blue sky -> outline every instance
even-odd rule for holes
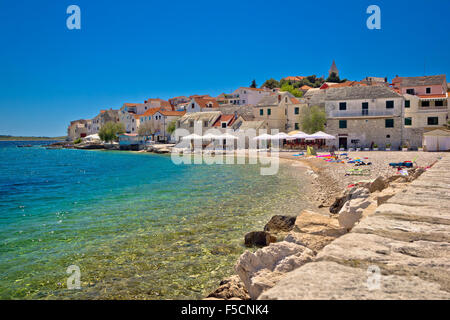
[[[94,117],[100,109],[120,107],[124,102],[140,102],[151,97],[167,99],[179,95],[204,94],[217,95],[223,92],[229,92],[240,86],[248,86],[253,78],[260,86],[268,77],[277,79],[291,75],[326,75],[334,58],[343,79],[360,80],[366,76],[416,76],[426,74],[450,74],[450,20],[447,16],[450,11],[450,0],[350,1],[233,1],[135,1],[64,0],[16,1],[0,0],[0,134],[57,136],[65,134],[69,120]],[[76,3],[81,9],[81,30],[68,30],[66,26],[66,7]],[[381,8],[381,30],[368,30],[366,8],[374,3]]]

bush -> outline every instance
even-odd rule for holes
[[[76,139],[75,139],[73,143],[76,144],[78,144],[82,142],[82,139],[80,138]]]
[[[303,92],[298,90],[299,89],[295,89],[294,86],[286,83],[285,84],[284,83],[280,89],[280,91],[285,91],[289,92],[296,97],[300,97],[299,98],[303,96]]]
[[[106,142],[117,141],[118,139],[118,135],[125,132],[125,129],[123,123],[107,122],[106,124],[102,126],[98,134],[99,134],[100,139]]]

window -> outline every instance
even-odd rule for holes
[[[294,109],[294,112],[297,116],[299,113],[299,107],[297,107]]]
[[[405,100],[405,108],[410,108],[410,100]]]
[[[347,120],[339,120],[339,128],[343,129],[347,128]]]
[[[431,93],[431,88],[426,88],[426,93],[429,94]]]
[[[285,103],[288,103],[288,99],[289,98],[285,97]]]
[[[267,109],[267,115],[270,116],[271,114],[271,109]]]
[[[339,105],[339,110],[345,110],[347,109],[347,105],[346,102],[340,102]]]
[[[385,128],[393,128],[394,126],[394,119],[385,119]]]
[[[442,107],[443,105],[443,100],[436,100],[435,102],[435,106],[438,107]]]
[[[299,130],[299,123],[295,123],[294,126],[295,130]]]
[[[179,128],[180,128],[180,123],[179,119],[176,123],[176,127]]]
[[[393,109],[394,107],[394,101],[386,101],[386,109]]]
[[[191,120],[189,122],[189,127],[193,127],[194,126],[194,122],[195,121]]]
[[[203,124],[204,127],[208,127],[208,121],[204,121]]]
[[[414,95],[415,94],[414,89],[407,89],[406,92],[407,94]]]
[[[422,107],[429,107],[430,105],[430,101],[422,101]]]
[[[227,123],[226,122],[222,122],[221,126],[222,128],[226,128],[227,127]]]
[[[261,116],[264,115],[264,110],[262,109],[260,109],[260,113],[259,113]]]
[[[195,104],[193,102],[191,105],[192,110],[193,109],[195,108]]]
[[[405,123],[404,121],[405,126],[411,126],[412,124],[412,119],[411,117],[407,117],[406,119],[405,117]]]
[[[368,115],[368,109],[369,107],[368,102],[363,102],[362,105],[362,115]]]
[[[438,117],[428,117],[427,120],[427,124],[430,125],[438,125]]]
[[[242,100],[242,104],[245,105],[246,104],[246,100]]]

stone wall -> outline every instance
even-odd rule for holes
[[[329,143],[333,144],[334,143],[336,147],[339,147],[339,136],[347,136],[347,148],[354,147],[356,146],[350,142],[353,140],[359,139],[358,147],[370,147],[372,142],[376,143],[380,149],[384,149],[386,144],[387,143],[391,143],[391,150],[397,150],[401,144],[402,134],[402,121],[400,117],[394,117],[394,128],[385,128],[385,118],[355,119],[346,119],[347,123],[347,128],[339,128],[339,119],[328,119],[325,131],[329,134],[336,136],[338,139],[334,140]]]

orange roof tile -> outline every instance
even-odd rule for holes
[[[185,111],[179,111],[163,110],[158,111],[163,115],[168,116],[182,116],[187,112]]]
[[[228,123],[227,124],[227,126],[231,126],[234,122],[235,120],[235,116],[232,114],[222,114],[216,121],[213,125],[213,127],[221,127],[221,123],[224,122]]]
[[[196,100],[197,104],[199,104],[201,108],[205,108],[209,107],[207,105],[211,103],[212,104],[212,108],[218,108],[219,106],[216,99],[211,97],[207,97],[209,98],[194,98],[195,102]]]

